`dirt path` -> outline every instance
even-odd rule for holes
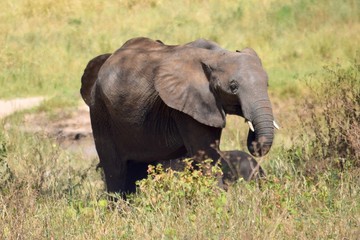
[[[56,118],[52,117],[51,120],[48,115],[44,113],[30,114],[25,115],[23,129],[28,132],[41,132],[46,134],[50,137],[55,139],[58,144],[65,149],[74,153],[78,153],[86,157],[91,158],[96,157],[97,155],[94,144],[88,106],[82,102],[75,110],[66,112],[67,111],[59,110],[55,113]]]
[[[81,154],[87,157],[92,158],[97,156],[93,140],[88,107],[82,102],[78,108],[71,112],[65,112],[60,110],[54,115],[56,115],[55,119],[49,119],[48,115],[44,113],[32,113],[24,115],[24,122],[22,126],[18,126],[16,127],[26,132],[45,133],[50,137],[55,139],[61,147],[72,152]],[[32,98],[20,98],[9,100],[0,100],[0,119],[10,115],[18,111],[32,108],[38,106],[46,98],[42,97],[34,97]],[[12,127],[10,122],[4,127]]]
[[[12,114],[17,111],[31,108],[40,105],[41,103],[45,98],[43,97],[33,97],[31,98],[20,98],[9,100],[0,100],[0,118],[2,118]]]

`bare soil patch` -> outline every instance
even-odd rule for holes
[[[31,108],[40,105],[40,103],[46,98],[42,97],[33,97],[31,98],[18,98],[10,100],[0,100],[0,118],[2,118],[12,114],[17,111]]]
[[[52,138],[63,148],[72,152],[81,154],[86,157],[93,158],[97,156],[93,140],[88,108],[83,102],[77,109],[70,111],[57,110],[54,114],[50,115],[45,113],[37,113],[25,114],[22,126],[15,126],[19,129],[28,132],[39,133],[43,133]],[[10,115],[18,111],[32,108],[38,106],[46,98],[42,97],[34,97],[32,98],[20,98],[9,100],[0,100],[0,119]],[[11,123],[7,123],[4,128],[9,128],[14,127]]]
[[[73,111],[69,112],[59,110],[53,115],[56,117],[52,117],[45,113],[25,115],[23,129],[28,132],[41,132],[46,134],[50,137],[55,139],[58,144],[65,149],[75,153],[79,153],[86,157],[92,158],[97,157],[97,155],[93,140],[91,125],[88,106],[82,103],[79,107]]]

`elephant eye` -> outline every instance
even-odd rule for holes
[[[232,80],[230,83],[230,90],[234,95],[236,93],[238,89],[238,85],[236,81]]]

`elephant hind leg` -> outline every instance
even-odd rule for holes
[[[113,140],[113,132],[111,128],[111,122],[105,106],[99,99],[97,105],[90,107],[90,112],[91,122],[96,149],[100,160],[100,166],[102,166],[104,171],[107,188],[107,191],[111,193],[118,193],[123,194],[126,190],[126,174],[127,169],[126,165],[126,161],[124,161],[118,153],[115,144]]]

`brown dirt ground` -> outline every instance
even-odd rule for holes
[[[45,98],[43,97],[34,97],[30,98],[18,98],[10,100],[1,100],[0,98],[0,118],[2,118],[12,114],[13,113],[17,111],[34,107],[40,104]]]
[[[31,114],[25,115],[24,124],[25,131],[38,132],[42,132],[49,135],[49,137],[54,138],[61,147],[72,152],[82,154],[83,156],[93,158],[98,156],[94,145],[88,107],[82,103],[76,110],[69,112],[58,111],[53,115],[56,117],[52,117],[43,113],[37,114]]]

